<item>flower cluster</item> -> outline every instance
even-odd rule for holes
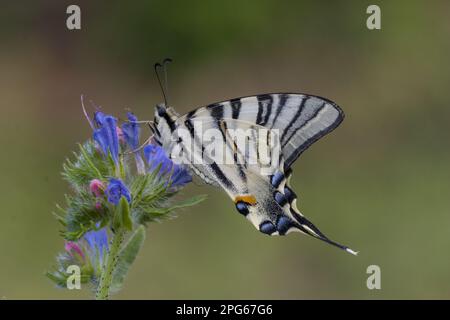
[[[117,119],[110,115],[106,115],[98,110],[94,116],[95,125],[91,123],[94,131],[93,138],[106,157],[110,156],[116,167],[120,167],[119,160],[120,140],[125,141],[134,155],[138,174],[145,174],[145,165],[139,152],[139,146],[140,128],[138,119],[132,112],[127,113],[128,120],[120,127],[117,126]],[[173,188],[183,186],[192,181],[190,174],[184,166],[173,163],[167,156],[164,150],[160,146],[150,144],[142,148],[147,162],[149,172],[154,172],[160,165],[161,169],[159,172],[160,176],[164,175],[168,176],[168,183]]]
[[[64,245],[65,251],[57,256],[57,261],[60,268],[48,273],[49,278],[53,280],[59,287],[67,287],[67,276],[66,271],[69,266],[78,266],[81,272],[80,279],[80,283],[84,284],[97,281],[100,277],[102,270],[102,266],[109,248],[107,227],[102,229],[89,231],[83,235],[83,237],[76,241],[66,241],[65,246]]]
[[[161,146],[150,144],[140,147],[141,129],[137,117],[131,113],[127,113],[127,120],[120,127],[117,118],[97,110],[92,119],[87,119],[93,131],[92,139],[80,146],[80,152],[75,154],[75,160],[67,160],[63,168],[63,175],[73,189],[73,193],[66,196],[66,208],[59,207],[56,216],[63,226],[62,234],[65,239],[65,251],[57,257],[57,266],[47,274],[59,287],[67,287],[67,282],[71,275],[67,267],[75,265],[81,269],[81,283],[89,283],[96,293],[96,298],[103,299],[108,298],[109,293],[119,289],[131,264],[136,256],[145,238],[145,227],[147,223],[170,217],[175,209],[193,205],[203,200],[205,196],[197,196],[188,200],[175,202],[171,199],[186,185],[193,180],[190,173],[184,166],[173,163]]]

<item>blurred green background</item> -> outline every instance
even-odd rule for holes
[[[112,114],[125,114],[125,108],[130,108],[142,119],[152,119],[154,105],[162,100],[153,71],[153,64],[168,56],[176,60],[170,67],[170,99],[180,113],[220,100],[252,94],[281,91],[317,94],[336,101],[345,110],[346,118],[341,127],[309,149],[296,163],[293,184],[300,197],[299,208],[330,237],[361,252],[357,258],[311,238],[296,234],[272,239],[261,234],[235,211],[234,205],[222,191],[196,183],[183,190],[184,194],[209,193],[209,199],[201,205],[181,212],[177,219],[149,226],[145,246],[130,272],[124,288],[115,298],[126,299],[201,298],[218,299],[401,298],[450,298],[450,178],[448,145],[450,110],[450,3],[446,1],[198,1],[63,1],[3,2],[0,12],[0,139],[2,147],[0,190],[0,299],[57,299],[90,298],[90,292],[56,289],[44,275],[63,246],[58,224],[51,213],[69,189],[60,176],[62,163],[92,132],[81,114],[80,95],[84,94]],[[75,2],[82,9],[82,31],[66,30],[66,7]],[[366,27],[366,9],[369,4],[381,5],[382,30],[370,32]],[[368,290],[366,268],[373,264],[381,266],[382,290]]]

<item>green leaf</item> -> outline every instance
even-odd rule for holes
[[[91,159],[91,158],[86,150],[83,146],[84,145],[79,144],[80,151],[84,158],[87,164],[95,174],[95,178],[101,179],[103,178],[101,173],[100,172],[94,164]]]
[[[99,201],[91,193],[86,190],[81,190],[75,195],[66,195],[67,209],[58,209],[61,213],[60,217],[60,221],[64,227],[65,231],[64,232],[66,240],[75,241],[86,232],[95,228],[96,225],[99,221],[102,225],[106,219],[107,221],[109,216],[104,214],[106,208],[101,201],[102,207],[99,211],[95,206],[95,203]],[[64,218],[61,214],[65,214]]]
[[[124,196],[122,196],[116,208],[113,221],[113,227],[116,231],[117,230],[122,227],[123,227],[128,230],[132,230],[132,222],[130,214],[130,209],[129,204],[127,200]]]
[[[207,198],[207,195],[198,195],[191,198],[177,203],[171,206],[165,208],[161,208],[155,209],[154,213],[164,214],[169,213],[177,209],[185,208],[188,207],[193,206],[203,201]]]
[[[111,287],[111,291],[116,292],[120,289],[130,267],[136,258],[138,253],[142,246],[144,242],[145,238],[145,227],[141,225],[137,229],[133,234],[128,240],[121,250],[119,256],[116,267],[114,271],[113,276]]]
[[[93,141],[91,140],[80,146],[80,152],[73,152],[74,159],[68,159],[64,162],[62,176],[69,182],[75,191],[86,189],[89,185],[90,181],[95,178],[102,180],[107,177],[112,175],[114,172],[114,165],[109,163],[109,161],[105,161],[105,158],[103,154],[97,150]]]
[[[47,271],[45,275],[57,285],[57,286],[62,288],[63,287],[66,285],[66,277],[61,272],[55,271]]]
[[[206,193],[201,195],[199,195],[192,197],[191,198],[180,202],[171,207],[171,210],[187,207],[193,206],[198,204],[205,200],[207,197]]]
[[[146,174],[144,175],[138,175],[133,181],[131,185],[131,193],[133,197],[132,201],[134,205],[135,203],[140,201],[145,190],[145,189],[149,183],[150,175]]]
[[[130,213],[130,209],[129,204],[125,197],[123,196],[122,196],[119,204],[121,208],[122,218],[122,223],[123,225],[126,229],[131,231],[132,229],[132,222]]]
[[[193,206],[201,202],[208,197],[205,195],[199,195],[191,198],[174,204],[169,206],[163,206],[165,201],[158,201],[164,199],[160,198],[155,202],[147,201],[149,202],[143,201],[141,202],[138,207],[133,207],[133,216],[136,223],[143,224],[147,224],[148,222],[159,221],[163,219],[173,218],[175,210]]]

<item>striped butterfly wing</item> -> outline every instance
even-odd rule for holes
[[[304,151],[313,143],[333,130],[341,123],[344,117],[343,111],[332,101],[317,96],[302,94],[278,93],[276,94],[266,94],[239,98],[213,104],[197,109],[190,113],[190,117],[212,117],[216,119],[232,119],[245,121],[271,129],[277,129],[280,135],[280,141],[282,148],[282,153],[285,160],[284,169],[290,168],[295,161],[300,155]]]
[[[306,148],[339,125],[343,118],[343,114],[339,107],[332,102],[318,97],[298,94],[269,94],[230,100],[199,108],[180,118],[179,124],[188,130],[197,147],[195,153],[190,146],[183,146],[190,155],[191,166],[194,172],[207,182],[222,187],[234,202],[238,211],[246,217],[261,232],[271,235],[284,235],[294,231],[303,232],[352,253],[352,250],[329,239],[323,233],[301,214],[296,205],[296,195],[288,183],[292,173],[291,165]],[[230,128],[276,130],[280,141],[281,153],[276,170],[270,175],[261,174],[261,165],[248,164],[249,158],[246,153],[234,144],[228,133]],[[222,163],[218,161],[211,161],[207,164],[200,164],[191,160],[205,158],[205,145],[197,139],[210,128],[218,129],[220,133],[219,140],[222,144],[221,148],[234,163]],[[258,149],[259,140],[250,138],[250,151]],[[201,122],[201,128],[194,125]]]
[[[259,167],[258,163],[250,164],[248,154],[254,154],[257,147],[255,140],[252,135],[248,135],[248,150],[246,151],[239,147],[233,142],[233,138],[230,134],[230,129],[258,129],[260,126],[237,120],[229,119],[215,119],[211,117],[183,117],[178,120],[178,133],[185,133],[179,138],[178,148],[172,149],[171,158],[177,158],[182,157],[184,163],[188,163],[192,170],[203,180],[209,184],[222,187],[233,199],[236,194],[248,193],[247,179],[248,171],[251,170],[259,172]]]

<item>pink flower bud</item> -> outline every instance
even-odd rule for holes
[[[90,182],[90,186],[89,187],[91,192],[97,197],[99,197],[103,196],[103,195],[105,188],[104,184],[98,179],[94,179]]]
[[[95,207],[97,211],[100,211],[102,207],[100,202],[96,202]]]
[[[73,258],[73,254],[74,252],[76,253],[82,258],[84,259],[84,255],[82,251],[78,245],[74,242],[73,242],[70,241],[65,243],[65,249]]]

